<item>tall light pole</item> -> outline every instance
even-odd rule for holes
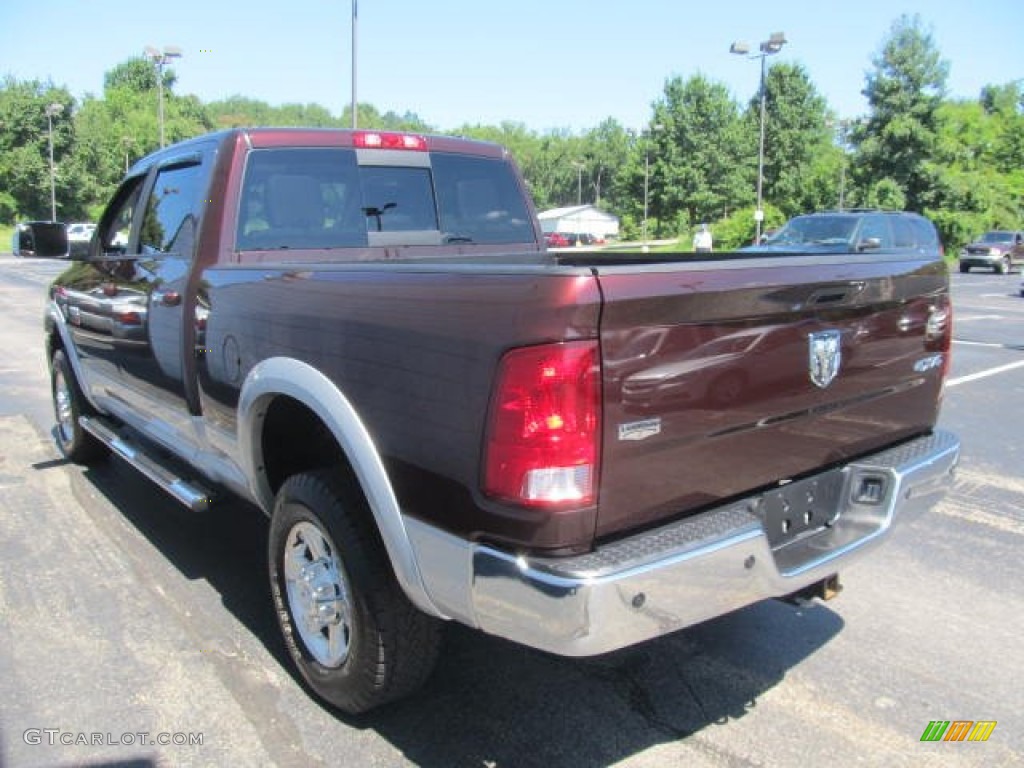
[[[734,42],[730,47],[730,53],[746,56],[752,59],[757,58],[761,59],[760,82],[760,127],[757,184],[757,201],[755,213],[756,229],[756,238],[755,242],[760,243],[764,215],[762,202],[763,197],[765,123],[766,97],[765,81],[766,73],[766,57],[778,53],[787,42],[784,33],[777,32],[770,35],[768,39],[759,44],[760,53],[750,55],[750,49],[748,44],[744,42]]]
[[[351,127],[354,131],[357,127],[357,58],[356,54],[357,46],[357,0],[352,0],[351,43]]]
[[[836,124],[838,131],[838,139],[842,155],[840,171],[840,179],[838,199],[838,208],[840,211],[844,210],[845,204],[845,188],[847,164],[847,158],[848,135],[851,124],[851,120],[847,119],[839,119]]]
[[[585,166],[585,164],[581,162],[574,162],[573,165],[577,168],[578,183],[577,206],[582,205],[582,172]]]
[[[53,129],[52,122],[53,118],[61,114],[64,108],[63,104],[54,102],[50,104],[45,108],[45,112],[48,123],[49,147],[49,154],[51,197],[51,221],[56,222],[55,179],[54,151],[53,144]]]
[[[181,49],[175,46],[165,46],[162,51],[152,46],[145,46],[144,55],[153,62],[157,72],[159,142],[162,149],[165,145],[164,114],[163,83],[163,70],[168,61],[173,58],[179,58],[183,55]]]
[[[130,166],[130,149],[134,143],[134,139],[129,136],[122,136],[122,143],[124,147],[125,161],[125,173],[128,173]]]
[[[662,124],[652,124],[649,129],[642,132],[642,137],[645,143],[645,162],[644,185],[644,209],[642,225],[642,233],[643,243],[642,248],[643,252],[649,251],[648,238],[648,220],[649,198],[649,171],[650,165],[649,161],[650,139],[653,132],[663,129]]]

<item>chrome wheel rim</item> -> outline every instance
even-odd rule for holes
[[[54,382],[54,403],[58,429],[63,442],[68,443],[73,440],[74,432],[74,417],[72,405],[72,396],[67,382],[62,372],[56,371]]]
[[[353,629],[349,586],[334,545],[329,536],[313,523],[304,521],[294,525],[288,533],[284,554],[284,573],[288,605],[297,631],[306,648],[316,661],[326,667],[337,667],[344,663],[349,654]]]

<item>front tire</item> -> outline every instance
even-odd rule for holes
[[[56,422],[56,435],[58,447],[65,458],[75,463],[87,465],[103,459],[108,455],[108,450],[104,444],[83,429],[79,422],[81,415],[90,415],[94,412],[85,399],[63,350],[59,349],[54,352],[51,362],[51,390]]]
[[[399,587],[365,500],[355,483],[341,479],[336,471],[317,471],[289,477],[277,495],[269,536],[269,565],[272,596],[287,650],[305,681],[321,699],[353,715],[406,696],[422,685],[432,670],[439,650],[441,622],[416,610]]]

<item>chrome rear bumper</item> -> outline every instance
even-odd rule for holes
[[[786,596],[827,578],[882,541],[896,518],[923,512],[939,500],[950,483],[959,457],[959,439],[948,432],[938,432],[854,462],[842,468],[841,492],[829,525],[772,548],[762,512],[767,494],[750,497],[602,547],[587,555],[565,558],[541,558],[519,555],[461,540],[411,519],[406,519],[430,596],[448,616],[493,634],[559,655],[584,656],[607,652],[689,626],[767,598]]]

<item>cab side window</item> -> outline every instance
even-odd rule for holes
[[[131,233],[145,176],[140,176],[126,180],[116,194],[111,205],[104,214],[99,226],[101,248],[104,253],[111,254],[116,253],[123,254],[127,253]]]
[[[158,171],[146,208],[140,231],[140,241],[141,251],[146,254],[166,254],[173,253],[188,258],[192,258],[205,178],[202,165],[195,162],[162,168]]]

